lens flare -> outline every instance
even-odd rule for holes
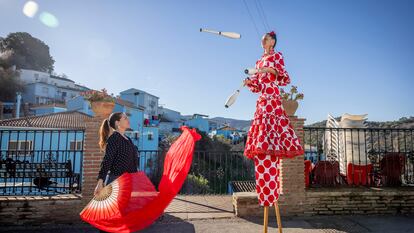
[[[33,18],[36,14],[38,10],[38,4],[36,2],[32,1],[27,1],[24,6],[23,9],[23,13],[28,17]]]
[[[59,22],[57,18],[52,14],[47,12],[42,12],[39,17],[40,21],[44,24],[49,27],[54,28],[59,26]]]

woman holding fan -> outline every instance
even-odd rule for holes
[[[101,150],[105,151],[105,153],[98,176],[98,182],[94,192],[95,196],[103,187],[105,182],[110,183],[125,172],[133,173],[138,171],[138,152],[130,137],[125,136],[125,132],[130,126],[128,117],[123,112],[113,112],[109,118],[104,120],[100,128],[100,139],[99,143]]]
[[[138,166],[138,151],[130,138],[125,135],[126,129],[130,128],[130,123],[128,118],[125,113],[119,112],[115,112],[102,122],[100,129],[100,139],[99,143],[101,150],[105,151],[104,157],[101,163],[101,167],[98,176],[98,181],[93,195],[98,195],[105,185],[111,182],[126,172],[131,173],[137,172]],[[101,230],[100,230],[100,232],[106,232]]]

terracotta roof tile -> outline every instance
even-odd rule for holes
[[[222,127],[217,130],[231,131],[237,131],[237,129],[229,126],[224,126]]]
[[[39,128],[51,128],[74,129],[85,129],[86,126],[85,121],[87,118],[91,118],[91,116],[80,112],[74,111],[68,111],[66,112],[62,112],[49,114],[38,116],[32,116],[20,118],[16,118],[3,120],[0,120],[0,126],[13,127],[18,127]]]

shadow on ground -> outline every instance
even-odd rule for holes
[[[385,215],[376,215],[371,216],[363,215],[348,215],[346,216],[321,216],[299,217],[282,217],[282,225],[284,230],[292,230],[295,232],[311,232],[316,229],[321,232],[337,233],[335,232],[357,233],[374,232],[378,233],[382,232],[386,233],[409,232],[414,233],[414,216],[396,215],[397,216]],[[242,219],[252,224],[256,224],[263,226],[263,217],[242,218]],[[269,216],[269,227],[277,228],[276,220],[276,216]]]
[[[80,223],[73,224],[47,224],[40,226],[25,226],[3,227],[0,226],[0,232],[5,233],[78,233],[99,233],[99,230],[86,223]],[[151,232],[173,232],[194,233],[195,231],[193,224],[168,214],[165,214],[148,228],[140,232],[150,233]]]
[[[182,219],[169,214],[165,214],[148,228],[139,232],[148,233],[157,232],[170,233],[168,232],[175,233],[196,233],[194,225],[190,222],[186,221]]]

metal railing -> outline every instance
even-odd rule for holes
[[[322,186],[337,186],[341,185],[364,186],[399,186],[414,185],[414,129],[380,128],[334,128],[304,127],[305,160],[308,160],[305,173],[309,186],[317,187]]]
[[[359,128],[359,129],[304,127],[305,162],[307,169],[306,173],[311,187],[350,185],[379,186],[391,186],[414,185],[414,129]],[[52,195],[64,193],[79,193],[81,189],[84,130],[54,129],[0,129],[0,195]],[[193,162],[188,176],[181,190],[181,194],[226,194],[231,193],[230,181],[255,181],[254,163],[245,157],[242,151],[195,151],[193,155]],[[161,179],[166,151],[158,151],[139,151],[139,169],[146,172],[156,187]]]
[[[236,181],[255,180],[254,163],[245,157],[242,151],[195,151],[193,155],[193,161],[187,178],[180,192],[182,194],[227,194],[231,192],[229,183],[232,181]],[[161,178],[163,170],[163,164],[166,152],[162,151],[139,151],[140,159],[140,170],[145,171],[148,176],[156,187],[157,187]]]
[[[0,195],[52,195],[70,193],[80,193],[81,189],[84,130],[54,129],[0,129]]]
[[[355,128],[326,128],[304,127],[305,165],[305,176],[310,187],[340,186],[373,186],[377,187],[390,186],[401,186],[414,185],[414,129]],[[228,194],[232,192],[230,181],[255,181],[254,163],[243,155],[243,151],[229,151],[225,152],[213,151],[195,151],[193,155],[193,162],[188,176],[180,192],[182,194]],[[144,170],[153,182],[156,187],[161,178],[165,153],[160,151],[140,151],[140,170]]]

